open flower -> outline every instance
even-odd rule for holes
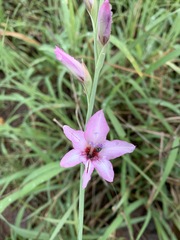
[[[104,0],[104,1],[99,10],[98,15],[98,36],[99,40],[103,46],[107,43],[110,37],[111,30],[112,18],[111,6],[109,2],[109,0]]]
[[[85,83],[92,80],[89,73],[84,63],[81,63],[71,56],[63,51],[63,50],[58,47],[56,47],[54,51],[57,59],[71,71],[80,81]]]
[[[95,169],[102,178],[109,182],[113,182],[114,177],[114,173],[112,164],[111,164],[110,160],[134,151],[135,147],[133,144],[123,141],[119,140],[107,141],[106,138],[109,131],[109,128],[105,118],[102,109],[93,115],[89,120],[86,126],[85,131],[79,130],[75,130],[66,125],[62,127],[66,136],[72,143],[74,149],[71,150],[61,159],[60,166],[67,168],[72,167],[82,162],[86,166],[83,174],[83,188],[87,188],[86,187],[88,183],[91,178],[91,175],[94,169]]]

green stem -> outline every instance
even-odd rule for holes
[[[97,87],[99,75],[96,70],[95,73],[95,74],[93,83],[91,95],[89,105],[88,111],[86,117],[86,123],[91,116],[93,111],[94,106],[95,98]]]
[[[98,55],[97,46],[97,28],[95,24],[93,19],[92,18],[91,16],[92,27],[93,25],[93,31],[94,45],[94,54],[95,66],[96,68],[97,59]]]
[[[85,193],[85,189],[82,188],[82,179],[83,181],[82,177],[84,168],[82,163],[81,165],[80,168],[80,180],[79,193],[80,191],[79,196],[79,219],[78,234],[78,240],[82,240],[83,234],[83,228],[84,212],[84,201]]]
[[[97,87],[99,78],[100,72],[103,66],[105,58],[105,54],[106,46],[104,46],[101,51],[98,57],[98,58],[95,68],[95,73],[92,87],[90,99],[89,104],[88,111],[86,117],[86,123],[88,120],[91,116],[93,111],[95,99]]]

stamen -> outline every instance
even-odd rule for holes
[[[88,161],[87,169],[86,171],[88,174],[89,168],[89,166],[90,162]]]

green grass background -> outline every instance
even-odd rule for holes
[[[93,51],[93,37],[91,23],[82,1],[70,0],[30,0],[0,0],[0,214],[0,237],[4,240],[34,239],[43,240],[77,240],[78,220],[78,205],[79,167],[68,169],[59,168],[59,160],[71,147],[70,143],[63,134],[62,129],[53,121],[54,117],[62,124],[66,124],[77,129],[82,125],[86,115],[87,107],[82,87],[55,58],[53,50],[56,45],[60,47],[78,59],[83,59],[93,77],[94,72]],[[163,1],[159,0],[111,0],[113,15],[112,33],[104,67],[100,76],[94,111],[103,109],[110,128],[109,139],[120,139],[128,141],[136,145],[136,149],[132,154],[113,160],[115,179],[112,184],[106,184],[95,172],[86,190],[85,202],[84,239],[105,240],[128,239],[132,240],[147,239],[177,240],[180,234],[179,229],[180,184],[179,177],[180,157],[179,153],[180,111],[180,74],[179,62],[180,48],[179,44],[180,24],[180,1],[174,0]]]

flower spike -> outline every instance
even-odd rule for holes
[[[123,141],[119,140],[108,141],[106,138],[109,131],[109,127],[106,121],[104,114],[102,110],[100,110],[91,117],[87,123],[86,128],[84,132],[80,130],[75,130],[66,125],[63,127],[64,133],[66,136],[72,143],[74,149],[71,150],[61,159],[60,166],[66,168],[72,167],[78,164],[82,163],[86,166],[83,175],[83,188],[87,188],[86,187],[91,178],[91,176],[95,168],[101,177],[105,180],[109,182],[113,182],[114,177],[114,173],[112,164],[111,164],[110,160],[121,156],[127,153],[130,153],[134,151],[135,147],[133,144]]]
[[[110,5],[109,0],[104,0],[104,1],[99,10],[98,15],[98,38],[100,42],[103,46],[107,43],[110,37],[111,29],[112,20],[111,3]]]

